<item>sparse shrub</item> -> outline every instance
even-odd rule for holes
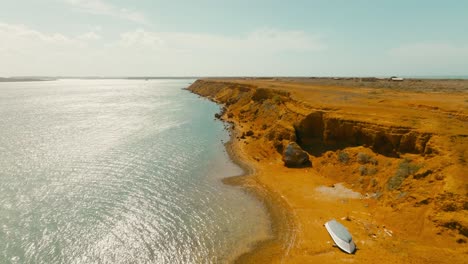
[[[415,164],[411,163],[411,160],[405,159],[399,164],[399,167],[396,174],[397,175],[405,178],[412,174],[416,173],[421,167],[420,165]]]
[[[349,160],[349,154],[347,152],[341,151],[338,154],[338,159],[341,163],[346,164]]]
[[[366,164],[369,163],[369,162],[371,158],[368,154],[360,152],[360,153],[357,154],[357,161],[362,164]]]
[[[257,88],[252,96],[252,100],[256,101],[257,102],[262,102],[265,100],[270,98],[272,94],[271,90],[262,88]]]
[[[282,103],[282,99],[279,95],[275,95],[272,97],[272,101],[276,104],[280,104]]]
[[[371,167],[365,165],[361,165],[358,170],[361,176],[370,175],[375,175],[377,172],[378,171],[377,168],[371,166]]]
[[[400,163],[398,168],[395,174],[392,178],[390,178],[387,184],[387,188],[390,190],[396,189],[400,187],[403,182],[409,175],[413,174],[419,170],[421,166],[411,163],[411,161],[407,159],[405,159]]]
[[[394,177],[390,178],[387,184],[387,188],[390,190],[396,189],[400,187],[404,179],[399,177],[395,176]]]
[[[366,166],[365,165],[361,165],[358,170],[359,170],[360,175],[363,176],[368,174],[368,171]]]
[[[375,167],[369,167],[367,170],[367,175],[375,175],[378,171],[379,170]]]

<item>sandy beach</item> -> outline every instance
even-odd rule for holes
[[[195,82],[188,90],[225,105],[221,118],[233,124],[232,138],[227,147],[233,160],[245,169],[246,175],[226,179],[224,183],[243,186],[261,200],[269,210],[272,221],[273,238],[258,244],[252,251],[241,256],[237,263],[462,263],[466,257],[467,227],[468,229],[466,169],[468,125],[468,109],[467,81],[437,81],[407,81],[400,83],[349,80],[271,79],[240,79],[206,79]],[[330,219],[337,219],[349,229],[358,248],[354,255],[345,254],[335,247],[323,224]],[[283,149],[291,141],[297,142],[307,153],[313,166],[301,168],[286,168],[282,160]]]

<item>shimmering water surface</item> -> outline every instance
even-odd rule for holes
[[[221,122],[213,120],[213,115],[220,109],[217,105],[180,89],[189,85],[189,80],[59,80],[50,82],[0,83],[0,263],[223,263],[230,260],[257,240],[268,236],[268,219],[261,204],[238,188],[222,185],[221,178],[242,172],[227,157],[221,140],[227,140],[228,136]]]

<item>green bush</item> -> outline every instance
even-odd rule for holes
[[[421,167],[420,165],[415,164],[411,163],[411,161],[407,159],[405,159],[400,163],[398,168],[395,174],[392,178],[390,178],[387,184],[387,187],[389,190],[398,189],[406,178],[410,175],[411,175],[417,172]]]
[[[372,159],[371,158],[368,154],[360,152],[360,153],[357,154],[357,161],[362,164],[363,164],[370,163],[368,162]]]
[[[257,88],[252,96],[252,100],[258,102],[262,102],[267,99],[271,98],[272,94],[271,90],[262,88]]]
[[[361,176],[369,175],[373,175],[377,173],[377,171],[378,171],[376,167],[369,167],[365,165],[361,165],[358,170],[359,170]]]
[[[274,95],[272,98],[273,103],[277,104],[281,104],[283,100],[282,99],[279,95]]]
[[[405,177],[405,178],[417,172],[421,167],[420,165],[415,164],[411,163],[411,160],[405,159],[399,164],[399,165],[396,175],[400,177]]]
[[[338,154],[338,159],[341,163],[346,164],[349,160],[349,154],[343,151],[340,151]]]
[[[366,166],[365,165],[361,165],[358,170],[359,170],[360,175],[363,176],[368,174],[368,171]]]

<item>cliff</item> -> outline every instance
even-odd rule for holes
[[[293,140],[310,155],[314,172],[336,183],[341,182],[370,199],[382,213],[381,218],[390,224],[399,225],[411,235],[442,236],[459,244],[465,243],[468,238],[468,186],[466,180],[466,161],[468,157],[468,137],[466,93],[429,94],[401,90],[397,91],[382,89],[308,85],[297,81],[281,80],[208,79],[197,81],[189,87],[190,91],[220,103],[224,108],[221,118],[234,124],[239,140],[252,160],[260,164],[280,164],[285,146]],[[416,225],[431,225],[425,228],[413,227]]]

